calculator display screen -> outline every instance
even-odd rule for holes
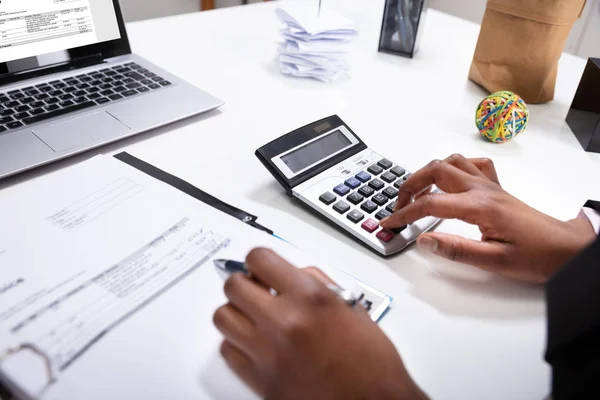
[[[352,144],[346,135],[341,130],[336,130],[329,134],[281,157],[281,159],[288,167],[291,171],[295,173],[322,160]]]

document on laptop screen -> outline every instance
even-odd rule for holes
[[[120,38],[120,33],[112,0],[0,0],[0,62],[6,62],[103,42]]]

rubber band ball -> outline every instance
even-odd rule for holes
[[[500,91],[487,96],[479,105],[476,112],[476,124],[478,129],[481,134],[494,143],[503,143],[512,140],[520,134],[524,132],[527,126],[529,117],[529,111],[527,106],[523,99],[515,93],[508,91]]]

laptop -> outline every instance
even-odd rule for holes
[[[132,54],[118,0],[19,0],[15,1],[0,1],[0,179],[36,167],[189,117],[217,108],[222,105],[222,101],[182,80],[142,58]]]

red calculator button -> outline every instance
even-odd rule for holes
[[[391,230],[387,229],[383,229],[377,233],[376,237],[382,241],[386,243],[390,242],[395,236],[395,235]]]
[[[372,219],[369,219],[364,222],[363,223],[361,226],[363,229],[370,233],[373,233],[379,226],[378,222]]]

